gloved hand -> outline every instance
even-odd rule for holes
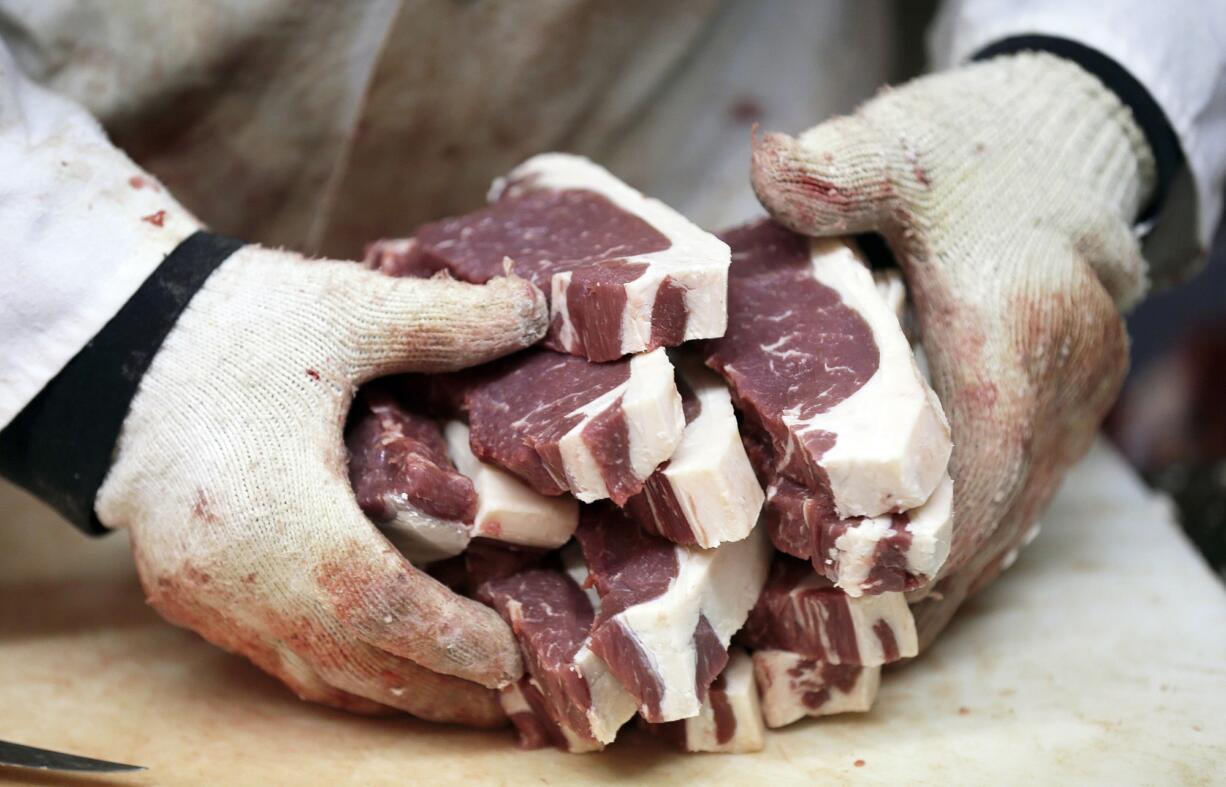
[[[150,365],[124,423],[113,465],[96,499],[96,510],[103,524],[129,529],[137,567],[149,601],[165,618],[249,659],[309,700],[367,713],[395,707],[425,719],[489,726],[504,720],[493,688],[520,676],[522,668],[515,640],[495,611],[454,594],[402,558],[359,510],[348,482],[342,429],[351,398],[361,382],[407,371],[438,372],[477,364],[526,346],[543,336],[547,322],[542,293],[520,278],[498,279],[482,287],[448,280],[391,279],[353,263],[305,260],[289,253],[248,246],[229,258],[194,296]]]
[[[1153,156],[1130,112],[1103,84],[1073,63],[1044,53],[1005,56],[884,90],[851,116],[832,119],[795,138],[771,133],[755,141],[752,178],[758,198],[777,220],[799,232],[820,236],[876,231],[884,237],[907,276],[936,390],[951,421],[955,448],[950,465],[956,488],[953,547],[938,584],[914,607],[923,645],[931,641],[963,600],[999,574],[1023,543],[1068,466],[1084,454],[1122,382],[1127,364],[1127,336],[1119,313],[1146,292],[1146,268],[1131,226],[1155,181]]]

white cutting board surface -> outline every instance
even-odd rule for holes
[[[150,766],[145,773],[92,783],[147,784],[574,784],[588,782],[775,784],[1226,784],[1226,591],[1182,536],[1165,499],[1151,495],[1111,449],[1101,443],[1072,474],[1045,518],[1042,534],[1003,578],[973,602],[925,658],[886,676],[873,712],[809,721],[769,735],[767,751],[754,755],[677,755],[637,733],[605,754],[581,756],[515,750],[510,732],[485,733],[427,725],[407,719],[363,719],[301,703],[253,667],[162,621],[143,603],[122,535],[86,540],[9,486],[0,488],[0,738]],[[48,782],[0,768],[0,781]]]

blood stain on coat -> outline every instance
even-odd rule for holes
[[[754,122],[762,119],[765,113],[762,105],[757,99],[751,96],[742,96],[733,100],[728,106],[728,115],[730,119],[739,122]]]
[[[158,227],[163,227],[166,216],[166,210],[159,210],[152,214],[142,217],[140,220],[146,222]]]

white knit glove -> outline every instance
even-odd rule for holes
[[[1136,302],[1146,291],[1146,267],[1131,225],[1155,180],[1153,157],[1129,110],[1096,79],[1072,63],[1043,53],[1002,57],[884,90],[851,116],[835,118],[794,138],[772,133],[755,141],[752,182],[761,201],[777,220],[805,234],[828,235],[877,231],[886,239],[907,276],[938,394],[950,419],[955,446],[951,469],[956,482],[954,543],[941,583],[915,610],[924,641],[931,641],[965,597],[994,578],[1025,538],[1069,465],[1083,455],[1121,384],[1127,363],[1127,337],[1118,309]]]
[[[539,340],[547,326],[543,295],[523,279],[497,279],[482,287],[446,280],[391,279],[352,263],[306,260],[289,253],[247,246],[228,259],[194,296],[149,367],[124,423],[114,463],[95,502],[101,522],[130,531],[137,567],[149,601],[168,620],[194,630],[223,649],[242,654],[309,700],[366,712],[394,707],[427,719],[487,726],[503,721],[493,688],[522,674],[519,653],[510,631],[493,610],[458,596],[408,563],[362,514],[350,488],[341,433],[351,399],[359,384],[376,377],[409,371],[438,372],[478,364]]]

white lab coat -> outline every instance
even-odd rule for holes
[[[829,0],[543,1],[372,0],[362,3],[248,0],[113,1],[0,0],[0,427],[9,422],[107,321],[173,247],[201,225],[248,240],[334,256],[356,256],[367,239],[406,233],[423,220],[476,206],[489,180],[524,157],[549,148],[590,154],[633,183],[714,229],[759,213],[746,178],[750,124],[793,132],[852,107],[898,74],[899,45],[922,31],[902,29],[893,4]],[[934,62],[946,68],[1011,34],[1042,33],[1078,40],[1116,59],[1150,90],[1174,126],[1189,163],[1145,247],[1159,279],[1194,266],[1219,220],[1226,157],[1226,8],[1220,3],[1126,1],[1106,5],[1053,0],[957,0],[946,4],[931,37]]]

